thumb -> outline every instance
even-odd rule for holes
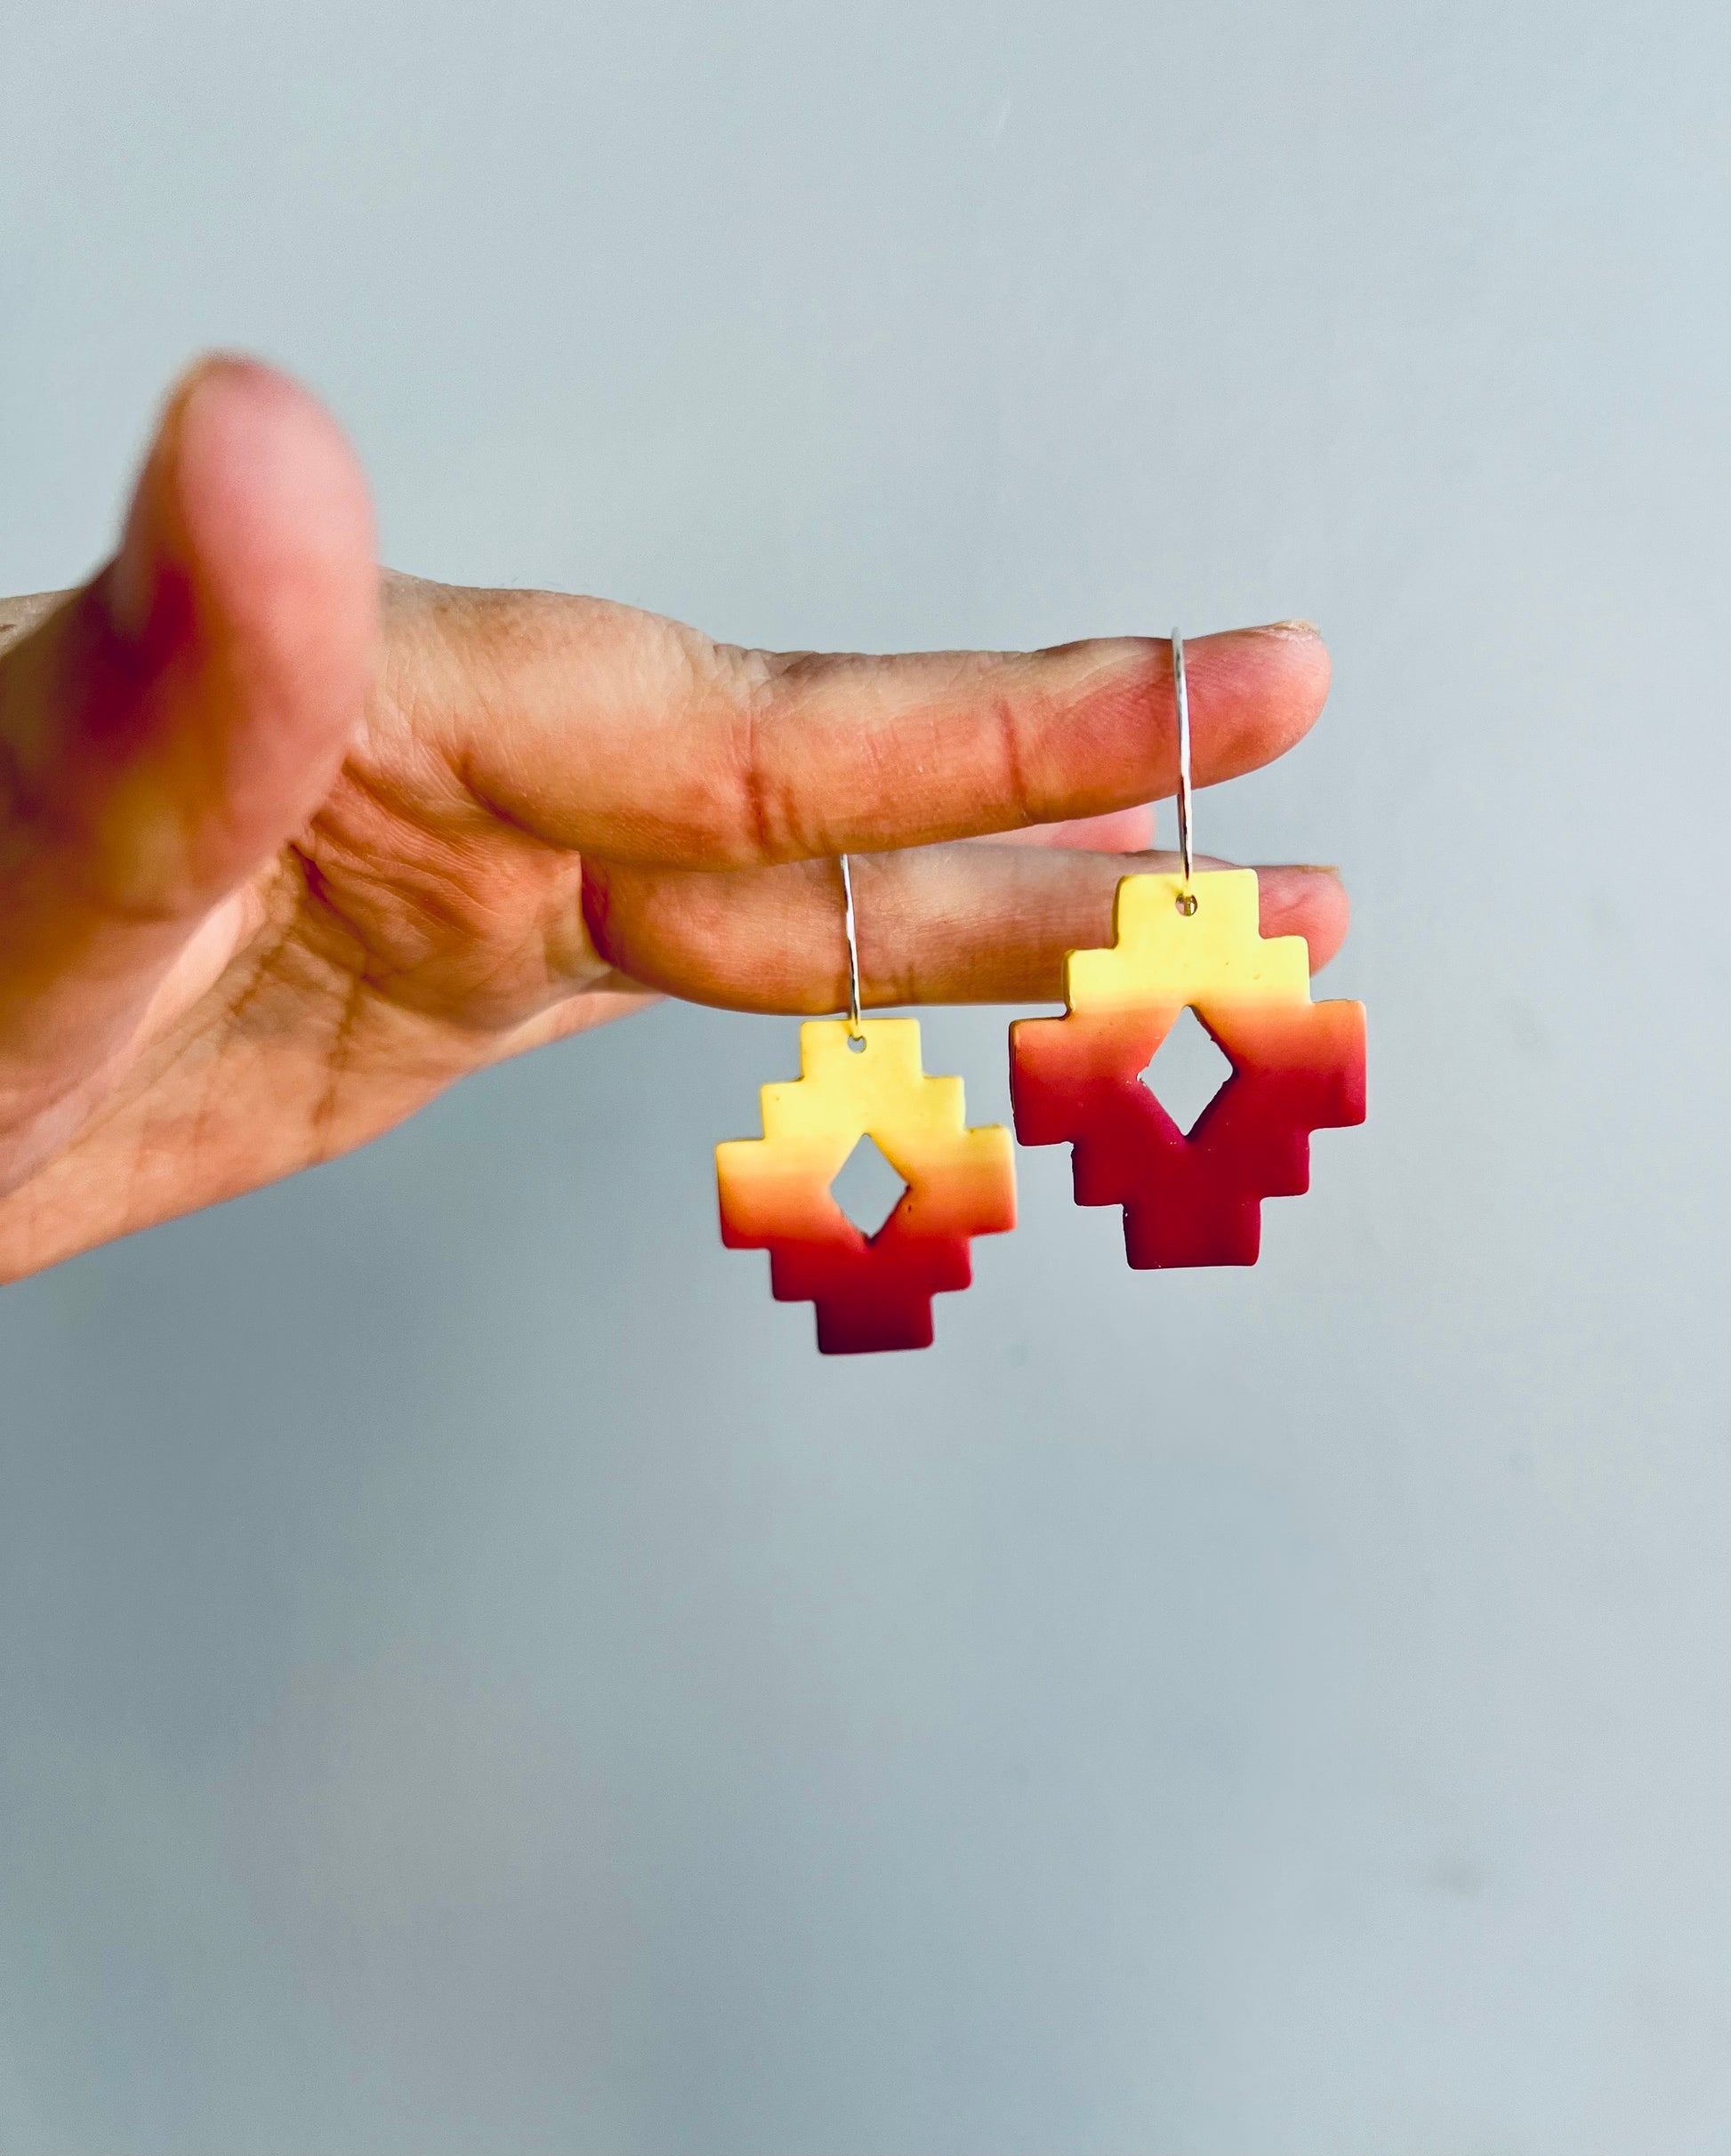
[[[302,825],[326,792],[369,688],[377,647],[377,575],[366,480],[336,424],[307,393],[266,366],[218,358],[197,365],[171,395],[139,479],[117,559],[0,657],[0,1187],[17,1180],[74,1126],[133,1037],[155,987],[209,911]]]

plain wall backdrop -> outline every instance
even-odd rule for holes
[[[393,564],[447,579],[594,590],[765,644],[918,648],[1314,616],[1337,659],[1329,712],[1290,760],[1198,801],[1199,842],[1242,858],[1340,860],[1357,927],[1323,988],[1370,1005],[1370,1122],[1316,1138],[1312,1195],[1270,1204],[1255,1271],[1131,1275],[1113,1215],[1073,1207],[1064,1153],[1021,1154],[1022,1228],[984,1244],[930,1355],[820,1362],[809,1308],[771,1303],[765,1259],[719,1248],[710,1146],[756,1130],[756,1086],[793,1071],[793,1026],[672,1007],[485,1077],[358,1156],[0,1294],[0,2150],[39,2156],[1711,2156],[1727,2139],[1726,712],[1724,11],[1678,4],[877,4],[61,0],[5,11],[0,46],[0,591],[73,582],[103,555],[154,401],[197,348],[253,348],[324,392],[363,448]],[[1005,1112],[1005,1011],[931,1016],[927,1067],[964,1075],[972,1121]]]

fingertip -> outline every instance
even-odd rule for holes
[[[1276,655],[1278,670],[1295,698],[1308,703],[1313,720],[1325,702],[1332,678],[1332,657],[1320,629],[1307,619],[1296,618],[1258,626],[1245,632],[1246,639],[1256,639],[1263,653]]]
[[[1335,871],[1301,864],[1258,868],[1260,932],[1265,938],[1285,935],[1301,935],[1308,946],[1311,973],[1318,972],[1337,954],[1350,928],[1350,899]]]
[[[1314,726],[1327,699],[1332,664],[1321,635],[1308,623],[1292,622],[1185,640],[1186,665],[1199,784],[1215,784],[1266,766],[1292,748]]]
[[[366,700],[379,648],[379,584],[369,494],[358,459],[334,420],[310,393],[277,370],[251,359],[220,354],[196,362],[170,393],[137,484],[117,557],[92,590],[108,618],[122,676],[92,707],[96,724],[132,774],[109,821],[132,831],[183,829],[192,886],[220,886],[294,828],[324,793]]]
[[[9,754],[31,787],[38,821],[81,860],[81,881],[119,909],[174,916],[209,903],[300,826],[326,792],[370,690],[379,643],[379,584],[367,491],[358,462],[334,419],[299,385],[257,362],[223,357],[198,362],[170,393],[136,484],[116,559],[7,653]]]
[[[219,354],[197,362],[172,393],[140,491],[149,490],[165,545],[182,559],[206,632],[255,646],[257,659],[286,664],[299,674],[310,660],[330,691],[344,675],[357,677],[372,654],[378,609],[373,516],[368,489],[357,457],[334,418],[311,394],[280,372],[250,358]]]
[[[1330,691],[1331,663],[1326,646],[1312,623],[1293,621],[1184,639],[1194,782],[1198,787],[1215,784],[1266,767],[1292,748],[1317,720]],[[1082,676],[1069,697],[1068,723],[1058,752],[1067,760],[1051,790],[1072,800],[1077,792],[1071,773],[1084,759],[1093,767],[1102,736],[1136,753],[1137,780],[1158,798],[1175,792],[1178,779],[1171,645],[1166,639],[1123,640],[1060,648],[1040,657],[1061,688],[1065,672]]]

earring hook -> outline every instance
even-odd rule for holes
[[[1184,889],[1178,901],[1179,911],[1187,916],[1196,913],[1198,901],[1191,888],[1193,864],[1191,825],[1191,747],[1188,697],[1182,636],[1176,626],[1171,635],[1171,656],[1178,731],[1179,756],[1179,779],[1177,803],[1180,861]]]
[[[839,857],[843,899],[843,913],[849,970],[849,997],[848,1028],[850,1042],[863,1046],[864,1036],[861,1015],[859,961],[857,949],[855,904],[849,857],[845,852]]]

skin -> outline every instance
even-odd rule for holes
[[[1024,654],[876,657],[742,651],[664,619],[585,597],[453,588],[378,571],[366,479],[335,422],[297,385],[256,363],[217,358],[193,368],[165,405],[115,558],[80,591],[0,603],[0,1273],[9,1278],[345,1152],[392,1126],[467,1073],[672,995],[744,1011],[833,1012],[847,994],[835,855],[854,854],[866,1003],[1059,1001],[1065,951],[1107,941],[1117,878],[1152,862],[1149,803],[1176,787],[1168,646],[1124,637]],[[1330,664],[1308,624],[1283,623],[1187,642],[1197,783],[1216,783],[1269,762],[1302,737],[1324,705]],[[1303,934],[1319,967],[1344,937],[1348,902],[1332,872],[1284,866],[1260,870],[1262,932]]]

